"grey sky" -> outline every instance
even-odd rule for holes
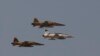
[[[100,56],[100,24],[99,26],[100,22],[100,1],[98,0],[0,0],[0,37],[0,56]],[[36,17],[40,19],[41,20],[48,20],[63,23],[67,25],[64,27],[58,27],[50,28],[49,31],[52,32],[56,32],[67,33],[73,35],[74,37],[73,39],[59,40],[55,40],[55,41],[44,39],[41,35],[45,32],[43,31],[45,30],[32,27],[31,23],[34,17]],[[18,47],[14,47],[9,43],[11,43],[14,36],[17,36],[19,40],[23,41],[25,40],[29,40],[38,42],[46,44],[43,46],[36,46],[31,48],[27,48],[23,47],[23,48]]]

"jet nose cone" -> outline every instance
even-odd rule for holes
[[[40,43],[39,43],[38,45],[45,45]]]
[[[59,24],[62,26],[67,26],[64,24]]]
[[[72,38],[74,37],[70,35],[68,36],[66,37],[68,38]]]
[[[45,44],[41,44],[39,45],[43,45]]]

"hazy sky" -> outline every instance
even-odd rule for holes
[[[100,19],[100,0],[0,0],[0,37],[0,56],[100,56]],[[32,27],[31,23],[32,23],[34,17],[36,17],[40,19],[41,20],[48,20],[63,23],[67,25],[63,27],[59,27],[49,28],[50,33],[51,32],[57,32],[70,34],[74,36],[74,38],[73,39],[59,40],[49,40],[45,39],[41,36],[44,32],[44,29],[40,29],[35,27]],[[27,40],[39,42],[45,44],[44,46],[36,46],[31,48],[25,47],[13,47],[11,44],[12,41],[14,36],[18,37],[18,39],[22,41]]]

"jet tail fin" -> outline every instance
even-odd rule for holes
[[[35,23],[38,23],[40,21],[36,18],[35,17],[33,22]]]
[[[15,37],[14,38],[12,43],[11,43],[14,47],[18,41],[19,43],[19,40]]]
[[[19,41],[15,36],[13,42],[19,42]]]
[[[32,25],[35,26],[37,26],[35,25],[40,22],[39,21],[37,18],[34,18]]]

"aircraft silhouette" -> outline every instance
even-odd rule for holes
[[[49,31],[47,30],[44,31],[46,32],[42,35],[44,38],[48,38],[50,40],[60,39],[73,38],[72,36],[68,34],[58,33],[49,33]]]
[[[32,47],[36,45],[45,45],[43,44],[31,41],[25,41],[21,42],[15,37],[14,36],[13,42],[11,43],[13,46],[17,46],[16,45],[20,47]]]
[[[32,23],[33,26],[36,27],[34,26],[39,26],[39,28],[47,27],[51,28],[55,26],[66,26],[63,24],[55,22],[47,21],[42,22],[40,21],[36,18],[35,17]]]

